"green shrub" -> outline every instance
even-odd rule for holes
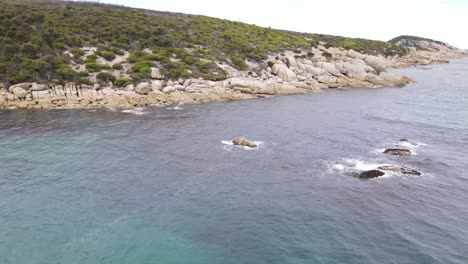
[[[181,62],[179,62],[175,61],[177,62],[172,62],[169,64],[165,65],[168,77],[172,78],[187,77],[188,75],[187,68],[185,64]]]
[[[186,56],[183,60],[184,63],[188,65],[192,65],[196,63],[197,61],[198,63],[198,59],[194,58],[196,57],[190,56]]]
[[[86,68],[90,73],[99,72],[100,72],[102,68],[100,64],[93,62],[89,62],[91,63],[86,63],[85,68],[86,66]]]
[[[107,60],[110,61],[114,60],[116,57],[116,56],[113,52],[109,51],[105,51],[102,53],[102,57]]]
[[[209,62],[199,61],[195,63],[195,67],[196,67],[198,71],[203,72],[207,70],[210,65],[210,63]]]
[[[120,49],[115,47],[111,47],[109,50],[109,51],[115,53],[113,54],[121,55],[121,56],[125,54],[123,50]]]
[[[87,78],[80,78],[79,81],[79,83],[87,85],[92,85],[92,82]]]
[[[76,48],[78,49],[73,49],[71,52],[76,59],[77,57],[77,59],[85,55],[85,52],[81,49],[80,49]]]
[[[116,77],[112,74],[107,72],[101,72],[97,74],[96,78],[99,80],[101,80],[105,82],[110,82],[108,81],[114,82],[116,81]]]
[[[112,65],[112,69],[117,70],[122,70],[123,68],[122,64],[118,63]]]
[[[98,58],[97,55],[93,54],[89,55],[86,57],[86,62],[96,62],[97,58]]]
[[[234,67],[239,70],[244,70],[248,67],[247,66],[245,63],[244,59],[243,59],[239,57],[232,57],[231,60]]]
[[[57,40],[53,42],[53,47],[61,49],[64,49],[66,45],[65,42],[64,42],[60,40]]]
[[[132,84],[132,80],[131,80],[127,78],[122,77],[118,77],[115,82],[114,84],[118,87],[126,87],[128,85]]]
[[[55,71],[57,75],[58,75],[65,80],[70,81],[74,80],[74,78],[78,75],[76,71],[75,71],[67,65],[65,64],[61,64]]]
[[[151,72],[151,68],[156,66],[157,65],[153,62],[149,61],[137,61],[132,67],[132,71],[135,72],[144,72],[148,71]]]

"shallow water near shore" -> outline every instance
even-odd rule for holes
[[[137,109],[141,115],[100,110],[0,111],[0,264],[92,263],[204,263],[274,263],[400,263],[468,263],[468,161],[468,87],[468,60],[457,60],[448,65],[434,65],[431,70],[406,69],[396,71],[410,76],[418,82],[403,88],[333,90],[322,93],[231,102],[186,105],[176,110],[169,107]],[[395,173],[376,180],[360,181],[352,173],[382,165],[398,165],[421,171],[423,176],[405,176]],[[413,157],[395,157],[381,154],[382,149],[398,146],[401,138],[415,142]],[[252,150],[230,146],[229,139],[244,136],[262,144]]]

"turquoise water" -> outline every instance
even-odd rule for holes
[[[468,263],[468,184],[467,165],[468,122],[467,61],[455,61],[450,65],[435,66],[432,70],[400,70],[416,79],[419,83],[403,88],[332,90],[319,94],[277,97],[255,100],[185,106],[179,111],[162,108],[147,108],[140,116],[102,111],[0,111],[0,264],[97,263],[328,263]],[[380,164],[396,164],[413,168],[424,173],[421,177],[394,175],[371,181],[361,181],[352,176],[354,172]],[[381,155],[380,149],[394,146],[402,137],[420,144],[412,150],[418,155],[404,158]],[[222,143],[240,135],[262,142],[258,150],[236,148]]]

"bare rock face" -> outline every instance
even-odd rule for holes
[[[371,179],[381,177],[385,175],[385,173],[380,170],[369,170],[371,171],[366,171],[361,173],[358,177],[358,178],[363,179]]]
[[[336,68],[334,63],[326,62],[322,62],[318,64],[318,66],[332,75],[337,76],[337,77],[341,76],[341,73]]]
[[[391,84],[387,81],[378,75],[377,75],[373,73],[367,73],[365,76],[365,81],[366,81],[378,86],[391,86]]]
[[[364,58],[364,61],[370,66],[375,69],[378,73],[383,72],[386,70],[387,66],[387,62],[382,58],[377,57],[375,56],[369,55]]]
[[[141,95],[146,95],[153,90],[151,90],[151,85],[149,83],[145,82],[138,84],[135,88],[135,92]]]
[[[378,75],[382,78],[389,83],[394,86],[404,86],[411,83],[415,83],[414,82],[411,78],[404,76],[394,74],[385,72],[382,72]]]
[[[256,148],[257,146],[257,144],[251,141],[250,141],[243,137],[240,137],[233,140],[232,143],[237,146],[245,146],[251,148]]]
[[[11,93],[13,93],[13,90],[16,88],[21,88],[25,90],[26,91],[27,91],[31,88],[32,84],[30,83],[18,83],[20,84],[16,84],[9,87],[8,91]]]
[[[282,64],[274,64],[272,68],[272,73],[278,76],[284,81],[288,82],[293,81],[297,81],[297,77],[295,73],[286,66],[288,65]]]
[[[347,53],[348,57],[353,58],[360,59],[364,59],[365,56],[362,54],[351,49],[350,51],[349,49]]]
[[[406,149],[387,149],[382,153],[386,154],[398,156],[411,156],[412,154],[410,150]]]
[[[43,91],[48,90],[48,87],[46,85],[34,83],[34,85],[33,83],[30,89],[30,91]]]
[[[346,62],[342,62],[341,65],[343,69],[347,71],[348,75],[353,75],[366,74],[366,72],[365,68],[360,65],[350,63]]]

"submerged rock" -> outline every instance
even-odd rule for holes
[[[361,173],[358,177],[358,178],[363,179],[371,179],[381,177],[385,175],[385,173],[380,170],[371,170],[369,171],[365,171]]]
[[[409,175],[421,176],[422,174],[419,172],[415,170],[405,168],[401,167],[391,166],[382,166],[377,169],[384,171],[390,171],[399,173]]]
[[[402,139],[401,138],[400,143],[405,143],[410,144],[414,146],[415,146],[419,145],[406,139]]]
[[[386,154],[400,156],[411,156],[412,154],[410,150],[406,149],[387,149],[382,153]]]
[[[237,146],[244,146],[252,148],[256,148],[257,146],[257,144],[251,141],[250,141],[243,137],[240,137],[233,140],[232,143]]]

